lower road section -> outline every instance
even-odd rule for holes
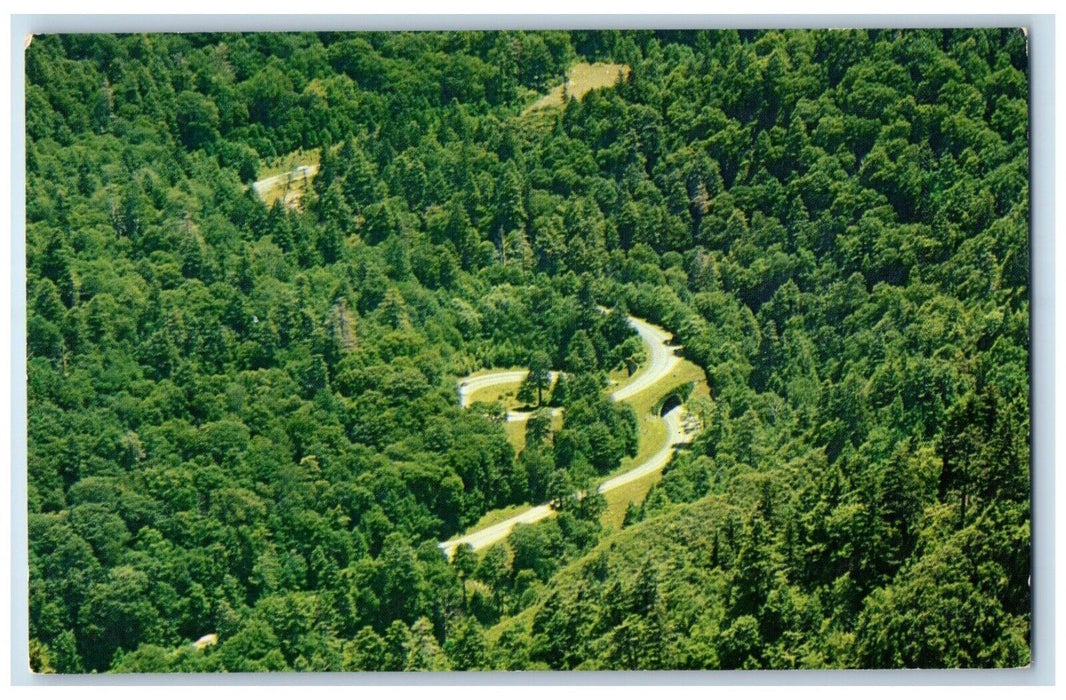
[[[606,493],[664,468],[673,455],[678,445],[689,442],[693,435],[686,430],[684,410],[678,406],[663,417],[668,429],[668,435],[664,446],[647,460],[624,473],[603,482],[597,490],[601,493]],[[449,558],[457,547],[464,544],[470,544],[475,550],[483,548],[506,538],[517,524],[522,523],[528,524],[537,522],[551,515],[552,511],[550,505],[544,504],[528,509],[509,519],[455,539],[440,543],[440,547]]]

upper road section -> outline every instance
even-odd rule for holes
[[[648,351],[649,358],[647,364],[632,378],[630,382],[612,393],[611,398],[616,401],[622,401],[635,395],[654,384],[667,375],[680,361],[673,348],[667,345],[672,336],[669,332],[644,320],[629,315],[629,323],[637,331]]]
[[[664,377],[676,366],[680,359],[667,344],[671,337],[671,333],[646,321],[630,316],[628,320],[640,336],[648,350],[648,361],[629,383],[613,392],[610,397],[616,401],[625,400],[652,386]],[[677,407],[663,416],[668,432],[664,446],[644,462],[621,474],[605,481],[598,488],[599,493],[605,493],[666,467],[678,444],[690,442],[692,436],[686,428],[683,408]],[[440,543],[440,548],[450,557],[456,547],[468,543],[475,549],[481,549],[505,538],[518,523],[536,523],[552,514],[550,505],[542,504],[528,509],[508,519],[464,536]],[[462,407],[470,406],[473,392],[498,385],[524,381],[528,369],[499,371],[465,378],[458,385],[459,400]],[[508,411],[507,421],[526,420],[529,413]]]
[[[653,385],[667,375],[680,361],[673,348],[667,344],[672,337],[669,332],[644,320],[629,315],[628,321],[641,338],[648,352],[648,361],[631,379],[627,384],[611,393],[611,398],[616,401],[622,401],[635,395]],[[473,393],[494,386],[522,382],[528,373],[526,369],[498,371],[464,378],[460,380],[458,387],[460,407],[469,407]],[[508,420],[523,420],[529,417],[527,412],[508,412]],[[556,380],[558,373],[552,371],[552,381]]]

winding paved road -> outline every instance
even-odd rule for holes
[[[663,419],[667,428],[667,438],[664,446],[643,463],[621,474],[603,482],[597,490],[601,493],[606,493],[664,468],[672,456],[676,446],[691,441],[693,435],[686,430],[684,409],[679,406],[664,414]]]
[[[649,360],[629,383],[612,393],[610,397],[616,401],[621,401],[633,396],[655,383],[668,374],[681,360],[666,343],[673,337],[668,331],[638,318],[629,315],[630,325],[638,332],[648,352]]]
[[[670,333],[646,321],[630,316],[629,321],[642,339],[648,351],[649,360],[629,383],[612,393],[610,398],[620,401],[631,397],[652,385],[668,374],[680,360],[666,343],[671,337]],[[606,493],[663,468],[668,463],[678,444],[689,442],[693,436],[686,430],[684,409],[678,406],[663,416],[668,435],[665,445],[647,460],[622,474],[605,481],[598,488],[599,493]],[[470,544],[476,551],[505,538],[518,523],[531,524],[548,517],[552,512],[550,505],[544,504],[528,509],[508,519],[461,537],[440,543],[440,547],[449,558],[459,545]],[[460,406],[467,407],[473,392],[492,386],[523,381],[529,370],[510,370],[469,377],[461,381],[458,387]],[[530,413],[508,411],[507,421],[528,419]]]
[[[668,463],[678,444],[687,443],[692,439],[693,435],[687,432],[684,425],[684,412],[680,406],[667,413],[664,417],[668,430],[667,440],[663,447],[642,464],[602,483],[597,490],[601,493],[606,493],[663,468]],[[515,526],[520,523],[529,524],[537,522],[549,516],[552,512],[550,505],[542,504],[528,509],[508,519],[461,537],[441,543],[440,547],[450,559],[456,547],[468,543],[476,550],[486,547],[507,537]]]
[[[517,524],[522,523],[529,524],[537,522],[549,516],[553,512],[549,504],[543,504],[528,509],[517,515],[494,525],[482,529],[468,535],[444,542],[439,545],[446,555],[450,558],[457,547],[463,544],[470,544],[475,550],[483,548],[505,538]]]
[[[519,382],[524,380],[530,370],[521,370],[493,372],[487,374],[465,378],[459,382],[458,389],[460,407],[468,407],[471,402],[471,396],[474,392],[494,386]]]
[[[657,382],[669,373],[681,361],[672,348],[666,344],[673,337],[669,332],[644,320],[629,315],[628,321],[641,338],[648,352],[648,361],[636,375],[626,384],[612,393],[611,398],[616,401],[622,401],[635,395]],[[460,407],[469,407],[473,393],[489,387],[523,381],[529,370],[521,369],[494,372],[463,378],[458,387]],[[519,421],[529,419],[529,412],[508,411],[507,421]],[[552,382],[556,380],[558,372],[552,371]]]
[[[528,373],[528,370],[510,370],[464,378],[459,384],[458,389],[460,406],[465,408],[471,404],[471,395],[477,391],[490,387],[503,384],[509,384],[523,381]],[[506,411],[506,422],[519,422],[527,420],[532,415],[532,411]],[[558,371],[552,371],[550,374],[552,383],[558,378]],[[554,408],[551,412],[552,417],[561,413],[561,408]]]

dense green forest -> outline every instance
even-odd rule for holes
[[[438,32],[36,36],[26,52],[29,606],[31,667],[44,672],[941,667],[1020,666],[1030,661],[1028,53],[1020,30],[981,30]],[[615,531],[601,525],[597,498],[566,498],[638,450],[635,413],[606,397],[606,374],[626,365],[635,343],[626,312],[664,326],[706,375],[712,396],[687,402],[705,428]],[[532,363],[567,373],[545,401],[565,408],[561,427],[531,419],[521,451],[508,440],[498,403],[458,407],[456,379],[479,369]],[[490,510],[552,499],[558,516],[514,531],[505,542],[446,558],[437,543],[470,527]],[[321,166],[299,208],[267,207],[249,187],[277,159],[300,149],[319,152]],[[542,110],[526,111],[580,60],[628,65],[617,84]]]

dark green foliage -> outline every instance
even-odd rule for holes
[[[642,31],[36,36],[26,53],[28,454],[31,664],[40,671],[178,671],[1021,666],[1029,661],[1028,83],[1025,39],[1016,29],[708,32]],[[598,523],[604,502],[590,486],[638,449],[638,415],[606,398],[606,374],[647,360],[626,313],[663,325],[706,374],[712,398],[686,402],[703,429],[614,535]],[[547,410],[530,417],[521,454],[506,440],[500,405],[457,408],[455,379],[479,368],[528,366],[527,403],[564,408],[563,428],[555,433]],[[503,506],[551,501],[559,512],[481,553],[462,552],[450,564],[435,545]],[[298,209],[266,208],[247,186],[267,164],[298,149],[319,149],[321,168]],[[551,112],[521,114],[576,59],[625,62],[631,77]],[[219,643],[198,649],[191,642],[213,632]]]

